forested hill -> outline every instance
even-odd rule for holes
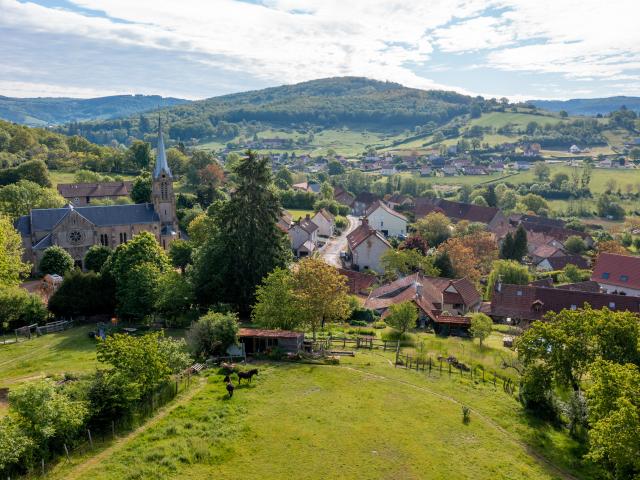
[[[34,126],[43,126],[78,121],[114,119],[148,111],[161,107],[167,107],[186,103],[188,100],[154,95],[118,95],[87,99],[67,98],[15,98],[0,96],[0,118],[13,122]]]
[[[461,114],[468,113],[474,99],[454,92],[442,91],[427,91],[409,88],[395,83],[383,82],[357,77],[341,77],[316,80],[302,83],[216,97],[169,108],[163,110],[170,125],[170,138],[183,140],[222,137],[228,129],[229,124],[252,121],[281,126],[301,125],[362,127],[367,128],[413,127],[431,122],[440,125]],[[93,141],[105,143],[114,139],[123,142],[132,137],[142,138],[146,132],[144,128],[140,129],[140,116],[132,116],[124,120],[93,122],[81,125],[82,134]],[[65,133],[79,133],[72,125]]]
[[[526,102],[535,106],[550,111],[558,112],[564,110],[570,115],[595,115],[600,114],[604,115],[617,110],[623,106],[640,114],[640,97],[616,96],[615,97],[584,99],[574,99],[562,101],[538,100],[533,100]]]

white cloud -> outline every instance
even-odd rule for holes
[[[124,94],[130,92],[89,88],[65,85],[61,85],[33,82],[27,82],[0,80],[0,91],[4,96],[19,97],[56,97],[67,96],[77,98],[91,98],[100,96]]]
[[[185,62],[250,76],[260,84],[290,83],[329,76],[354,75],[393,81],[419,88],[450,88],[469,93],[455,84],[473,65],[508,72],[532,72],[540,74],[560,74],[573,81],[591,79],[635,82],[640,68],[640,30],[636,26],[640,5],[634,0],[394,0],[266,0],[261,4],[230,0],[182,0],[178,2],[154,0],[70,0],[79,10],[44,7],[36,3],[0,0],[0,27],[36,34],[55,35],[64,40],[69,53],[82,48],[83,39],[93,42],[163,52],[168,60],[178,58]],[[415,71],[427,71],[435,53],[440,54],[432,72],[446,72],[446,85],[420,75]],[[444,54],[473,53],[473,60],[466,65],[448,64]],[[474,91],[490,91],[494,85],[478,85]],[[102,12],[103,16],[86,14],[84,9]],[[6,69],[0,76],[6,78],[12,73]],[[515,90],[527,90],[527,85],[519,86]],[[114,64],[114,76],[120,66]]]

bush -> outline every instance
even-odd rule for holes
[[[372,326],[375,329],[385,329],[387,326],[385,322],[383,321],[377,321],[373,323]]]
[[[0,329],[4,328],[8,330],[12,330],[26,325],[30,325],[36,323],[43,323],[46,319],[48,315],[46,307],[39,296],[32,294],[21,288],[17,287],[5,287],[0,290]]]
[[[360,320],[350,320],[349,323],[350,325],[355,326],[365,327],[369,325],[368,324],[366,321]]]
[[[190,350],[194,356],[204,359],[210,356],[217,355],[224,355],[228,347],[237,343],[238,323],[236,314],[226,314],[214,312],[209,312],[198,320],[188,331],[186,339]]]
[[[93,245],[89,249],[85,255],[84,260],[84,264],[86,269],[96,272],[100,272],[104,263],[105,263],[109,256],[111,252],[110,248],[100,245]]]
[[[39,269],[42,274],[57,274],[63,276],[73,269],[74,265],[74,260],[68,252],[59,246],[51,246],[46,249],[40,262]]]
[[[70,317],[81,315],[88,316],[99,314],[112,314],[115,308],[115,289],[111,282],[101,275],[93,272],[84,273],[80,271],[74,271],[65,276],[63,282],[50,299],[48,304],[49,310],[57,316]]]

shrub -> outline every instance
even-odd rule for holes
[[[365,327],[368,325],[366,321],[360,320],[350,320],[349,324],[353,326],[360,326]]]
[[[39,296],[32,294],[21,288],[17,287],[8,287],[0,289],[0,330],[3,327],[9,330],[36,323],[41,323],[47,318],[48,313],[44,304]]]
[[[200,358],[204,358],[214,355],[221,355],[225,353],[228,347],[237,343],[238,323],[236,314],[226,314],[214,312],[210,312],[203,316],[191,327],[187,333],[187,343],[193,355]]]
[[[80,271],[73,271],[66,276],[60,286],[49,300],[48,306],[50,311],[56,315],[65,317],[82,315],[87,316],[99,314],[111,314],[115,308],[115,292],[113,284],[106,278],[93,272],[84,273]]]
[[[385,322],[383,321],[377,321],[373,323],[372,326],[375,329],[385,329],[387,326]]]
[[[84,264],[86,269],[96,272],[100,272],[104,263],[105,263],[111,252],[111,251],[108,247],[100,245],[93,245],[89,249],[85,255],[84,260]]]
[[[39,269],[42,274],[57,274],[63,276],[73,269],[74,261],[70,254],[60,247],[55,245],[46,249],[40,262]]]

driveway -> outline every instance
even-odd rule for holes
[[[347,218],[349,225],[342,233],[340,236],[331,238],[325,244],[320,251],[320,256],[329,264],[338,267],[343,267],[340,258],[340,253],[347,250],[347,235],[357,228],[360,223],[358,217],[350,215]]]

